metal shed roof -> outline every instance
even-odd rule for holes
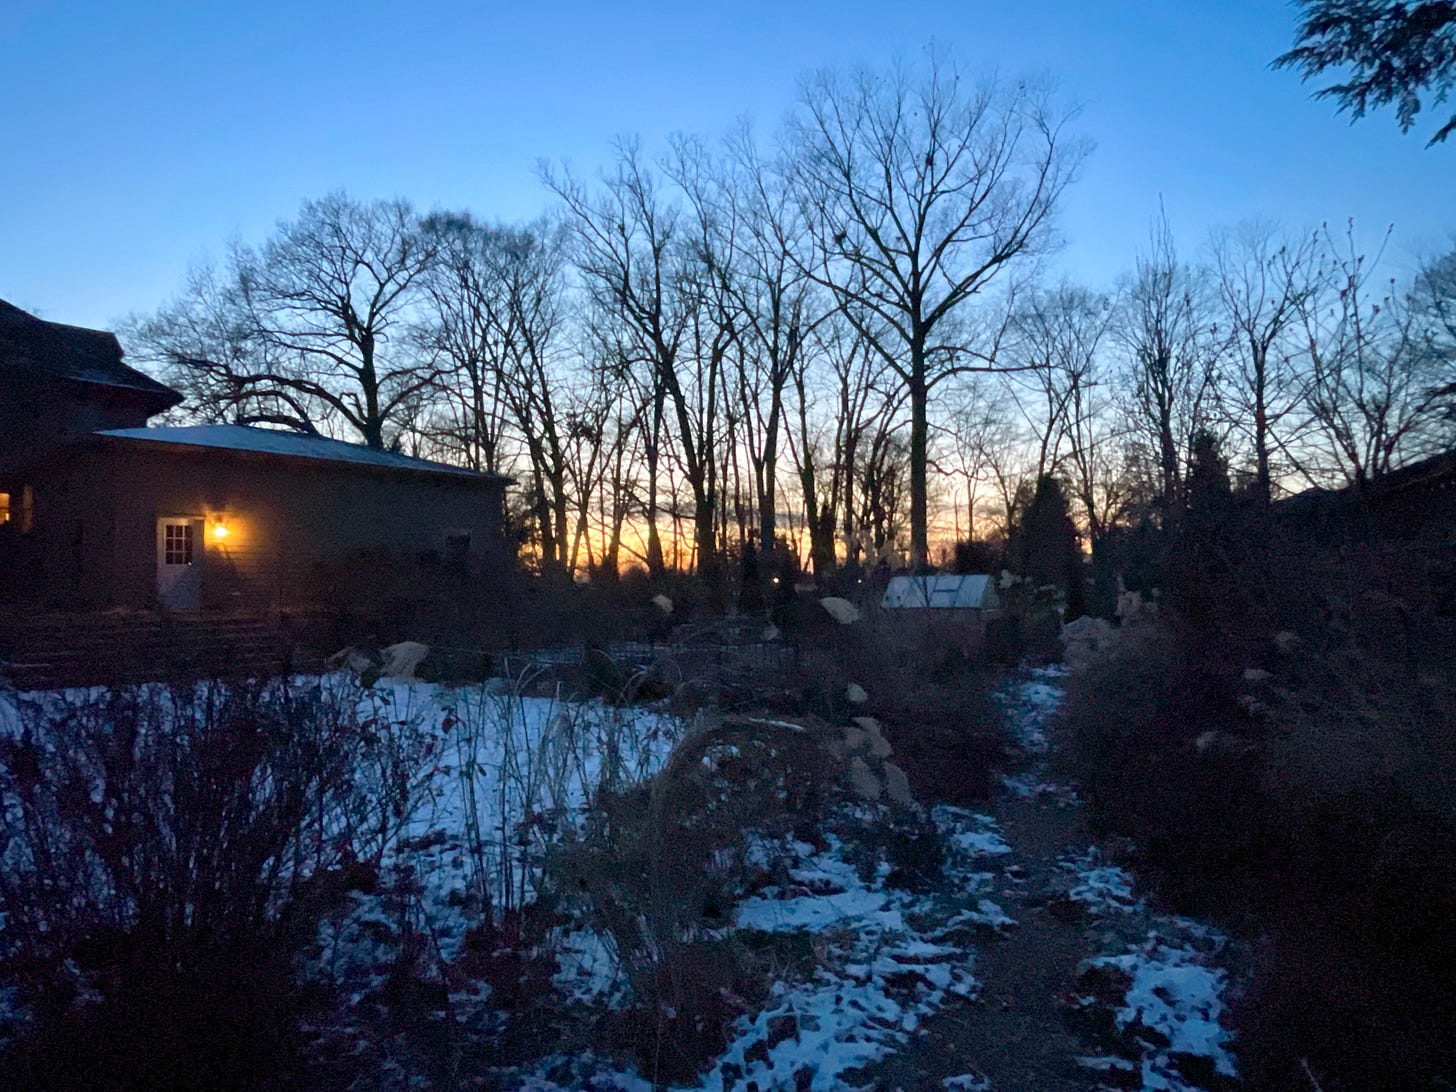
[[[883,608],[896,608],[993,609],[1001,605],[994,578],[986,574],[931,574],[922,576],[893,576],[880,602]]]
[[[304,435],[296,432],[237,425],[197,425],[104,430],[97,435],[120,440],[219,449],[359,465],[381,469],[420,471],[469,478],[507,480],[500,476],[322,437]]]

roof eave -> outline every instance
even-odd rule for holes
[[[139,447],[158,453],[202,455],[214,457],[239,457],[263,461],[281,460],[288,463],[347,469],[351,471],[389,475],[423,476],[447,480],[457,480],[479,484],[498,481],[504,484],[514,484],[514,479],[490,472],[475,471],[465,468],[383,465],[286,452],[251,450],[241,448],[132,436],[117,436],[104,431],[92,434],[91,438],[104,444]]]

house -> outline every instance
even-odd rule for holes
[[[59,444],[103,429],[137,427],[182,401],[181,394],[122,363],[122,349],[114,334],[44,321],[0,299],[0,475],[43,458]],[[23,506],[16,492],[6,496],[6,508],[12,521]]]
[[[1394,540],[1432,537],[1456,544],[1456,459],[1456,448],[1404,465],[1361,485],[1352,485],[1339,489],[1310,489],[1275,503],[1274,511],[1286,527],[1312,541],[1331,543],[1371,537]]]
[[[507,478],[320,437],[239,425],[147,426],[148,419],[182,401],[178,393],[125,365],[115,335],[45,321],[0,301],[0,601],[64,609],[271,610],[312,605],[322,567],[366,554],[388,554],[434,571],[503,552],[503,495]]]
[[[999,610],[1001,603],[994,576],[983,574],[929,574],[916,576],[902,575],[892,577],[882,597],[881,606],[888,609],[926,609],[974,612],[979,615]]]

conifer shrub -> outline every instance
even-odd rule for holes
[[[1073,679],[1066,708],[1072,743],[1069,762],[1099,833],[1127,836],[1137,843],[1139,868],[1180,911],[1209,914],[1253,940],[1253,988],[1237,1011],[1244,1071],[1257,1087],[1299,1087],[1307,1064],[1325,1090],[1379,1087],[1432,1088],[1456,1074],[1456,1053],[1449,1035],[1456,1008],[1456,799],[1456,693],[1450,675],[1383,660],[1353,638],[1360,627],[1335,623],[1315,642],[1270,641],[1259,668],[1255,641],[1210,642],[1207,631],[1174,617],[1124,630],[1117,652]]]

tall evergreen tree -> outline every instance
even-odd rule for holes
[[[1040,586],[1050,585],[1063,589],[1066,596],[1066,617],[1071,620],[1087,612],[1083,573],[1083,561],[1078,532],[1071,518],[1067,497],[1059,480],[1053,475],[1044,475],[1038,481],[1033,495],[1013,533],[1008,552],[1018,572]]]
[[[1241,607],[1231,586],[1233,575],[1230,559],[1231,537],[1237,533],[1232,525],[1233,497],[1227,466],[1214,436],[1202,431],[1193,438],[1191,463],[1186,476],[1186,503],[1180,515],[1170,557],[1168,578],[1172,605],[1205,630],[1215,631]]]

